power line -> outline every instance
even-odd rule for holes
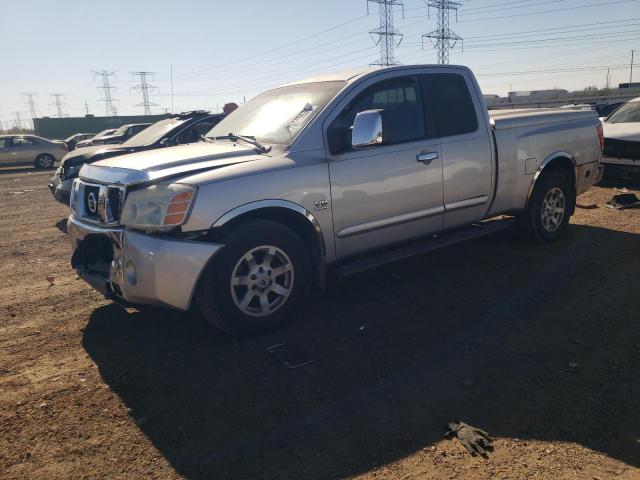
[[[403,36],[394,26],[394,7],[399,6],[404,9],[403,3],[399,0],[367,0],[367,13],[369,13],[369,3],[377,3],[379,10],[379,28],[369,32],[372,37],[377,36],[377,41],[374,43],[380,47],[380,57],[378,61],[372,63],[371,65],[386,66],[390,66],[398,64],[394,56],[394,48],[401,43]]]
[[[302,42],[316,37],[355,22],[368,16],[368,13],[351,19],[339,24],[298,39],[290,41],[283,45],[278,46],[271,49],[260,52],[222,65],[218,64],[190,72],[186,72],[182,74],[176,75],[176,77],[196,76],[201,73],[216,67],[216,69],[233,65],[257,58],[262,57],[267,54],[287,48],[292,44],[298,44]]]
[[[545,35],[551,35],[562,30],[572,30],[576,29],[581,30],[591,31],[594,29],[588,29],[583,27],[603,26],[602,25],[616,24],[621,27],[626,27],[638,24],[630,24],[624,25],[624,23],[640,20],[640,18],[632,18],[630,19],[621,19],[609,21],[573,25],[561,27],[552,27],[525,31],[493,34],[467,37],[467,41],[481,39],[497,38],[501,41],[505,37],[515,37],[519,38],[525,36],[536,36],[542,32],[552,32]]]
[[[568,36],[537,39],[517,41],[511,40],[504,42],[481,43],[482,41],[476,42],[478,43],[473,42],[466,48],[473,48],[490,47],[506,45],[514,45],[534,43],[551,42],[562,40],[573,40],[597,37],[602,37],[601,33],[597,33],[595,34],[588,34],[573,36]],[[618,31],[607,36],[607,38],[612,38],[624,35],[634,34],[638,34],[638,29]],[[578,32],[565,32],[568,33],[580,33]],[[633,26],[632,24],[627,26]]]
[[[63,118],[62,105],[63,105],[67,104],[61,100],[66,95],[59,93],[53,93],[49,95],[53,98],[53,102],[49,104],[51,105],[55,105],[57,112],[57,117],[59,118]]]
[[[141,71],[136,72],[130,72],[133,78],[139,77],[140,83],[133,87],[132,86],[132,90],[141,92],[142,96],[142,102],[135,105],[136,106],[142,106],[144,109],[144,115],[151,115],[151,106],[158,106],[158,104],[150,102],[149,97],[149,92],[156,90],[158,88],[148,83],[148,78],[151,78],[155,72]]]
[[[449,0],[432,0],[427,2],[428,9],[435,8],[437,11],[437,29],[429,33],[422,35],[423,47],[424,49],[424,40],[428,39],[436,49],[438,53],[438,64],[449,64],[449,50],[455,46],[458,41],[462,41],[462,37],[449,29],[450,11],[455,11],[457,20],[457,9],[462,4]]]
[[[94,80],[97,76],[102,80],[102,85],[97,87],[98,91],[102,91],[103,97],[100,101],[105,102],[105,116],[117,116],[116,101],[112,96],[112,92],[116,87],[111,86],[111,78],[115,76],[115,71],[100,70],[98,71],[93,71],[94,75]]]
[[[523,13],[508,15],[503,15],[495,17],[477,18],[461,21],[461,23],[484,21],[502,19],[524,16],[536,15],[564,11],[598,7],[625,3],[636,2],[639,0],[615,0],[617,1],[603,2],[595,4],[593,3],[585,5],[579,5],[570,7],[532,12]]]

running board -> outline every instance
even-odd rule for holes
[[[337,277],[343,277],[351,275],[389,263],[398,261],[415,255],[424,253],[469,240],[489,235],[510,228],[514,223],[512,218],[498,220],[476,223],[470,226],[436,235],[414,242],[362,257],[357,258],[339,266],[335,270]]]

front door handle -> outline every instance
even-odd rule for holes
[[[424,164],[424,165],[428,165],[434,160],[438,159],[439,157],[437,152],[424,152],[417,155],[417,161]]]

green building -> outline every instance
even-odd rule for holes
[[[154,123],[169,116],[166,113],[162,115],[150,115],[106,117],[96,117],[92,115],[87,115],[83,117],[49,118],[51,117],[34,118],[33,121],[36,135],[50,139],[64,139],[76,133],[97,133],[103,130],[117,128],[122,125],[136,123]]]

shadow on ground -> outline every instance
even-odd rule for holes
[[[191,478],[326,478],[356,474],[408,455],[440,439],[447,421],[460,418],[500,436],[577,442],[634,466],[640,466],[640,378],[637,367],[640,357],[638,274],[640,267],[640,236],[584,226],[573,226],[565,242],[543,247],[514,243],[508,233],[426,255],[342,281],[285,329],[259,338],[237,341],[222,336],[199,319],[183,314],[157,310],[140,313],[109,305],[94,311],[85,331],[83,345],[97,364],[106,383],[133,409],[134,418],[145,418],[140,428],[181,475]],[[315,362],[298,369],[287,369],[268,356],[267,347],[284,341],[311,355]]]
[[[67,223],[68,219],[67,218],[63,218],[58,221],[55,225],[58,230],[63,233],[66,234],[68,233]]]
[[[36,173],[47,173],[52,176],[55,170],[56,169],[39,169],[32,166],[7,166],[0,169],[0,175],[12,174],[16,174],[29,173],[27,174]]]

